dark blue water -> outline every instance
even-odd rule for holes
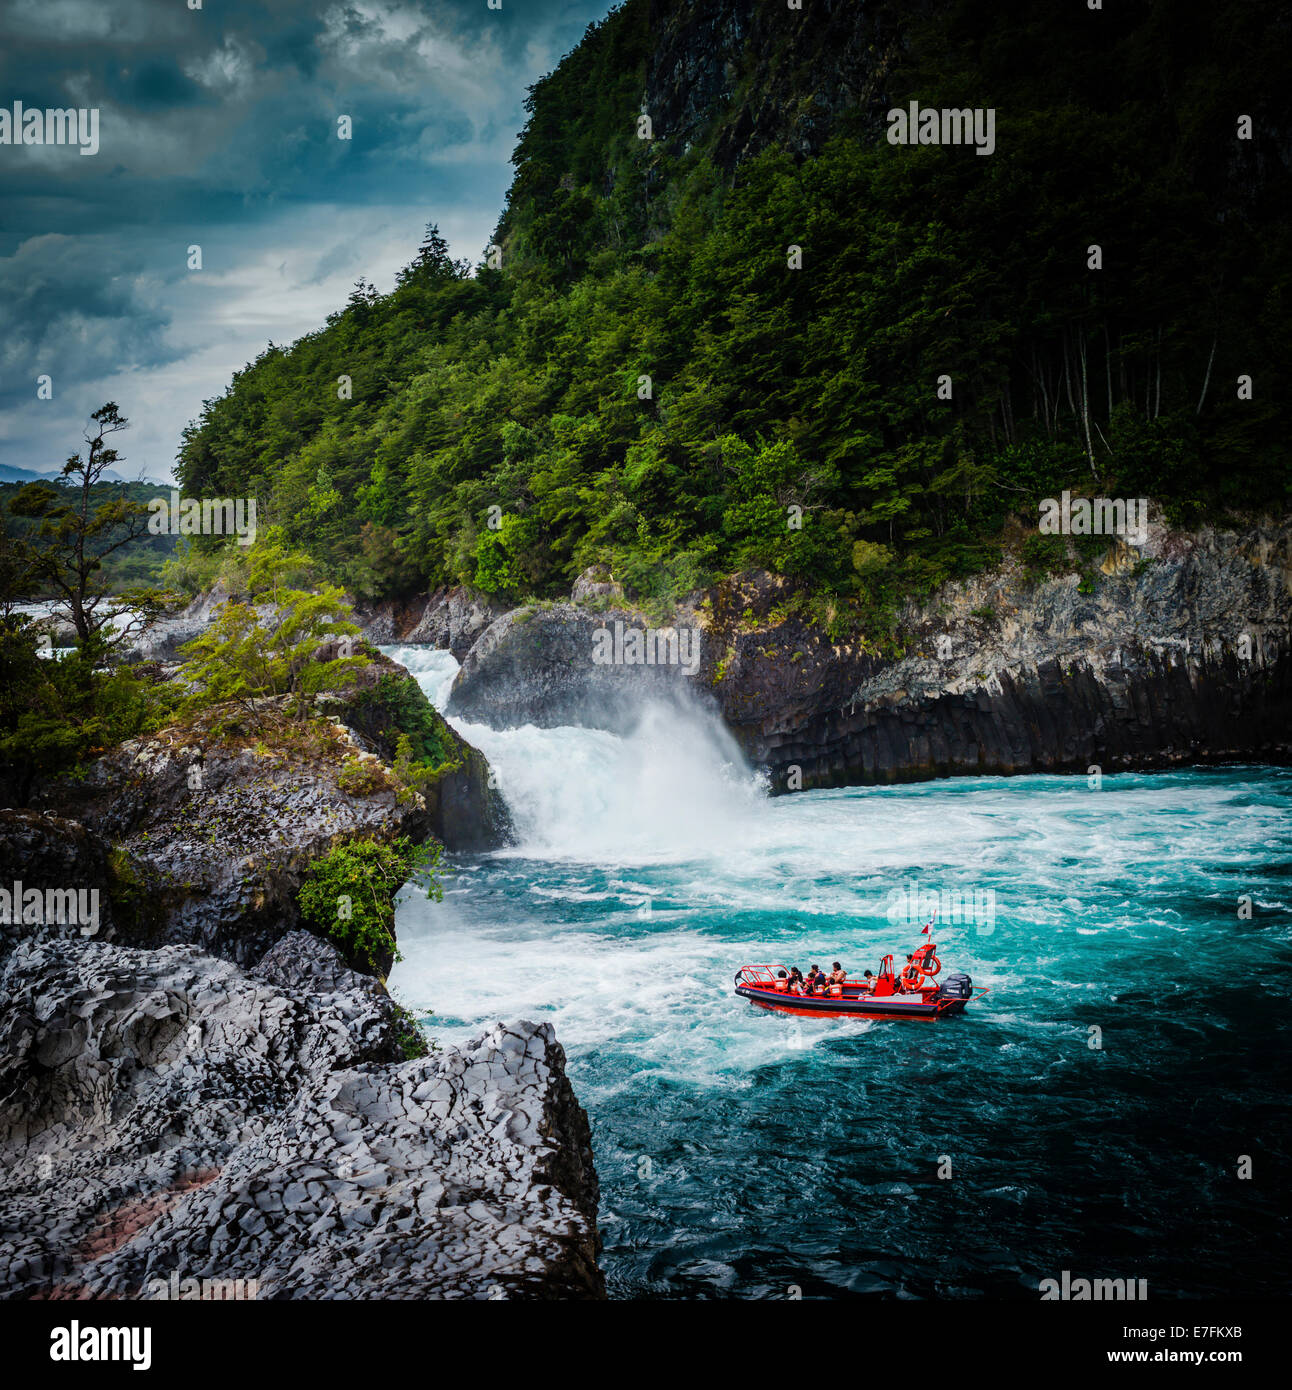
[[[769,799],[725,761],[729,750],[710,730],[678,730],[660,716],[624,739],[584,730],[467,731],[489,753],[520,821],[523,847],[491,858],[457,861],[443,905],[410,896],[398,925],[406,957],[391,983],[449,1041],[496,1017],[550,1018],[569,1053],[571,1080],[591,1117],[602,1192],[603,1262],[612,1295],[678,1297],[892,1296],[1033,1298],[1044,1277],[1146,1278],[1150,1297],[1288,1292],[1289,1063],[1292,941],[1292,772],[1253,767],[1110,777],[1094,790],[1081,778],[972,779]],[[935,924],[942,960],[991,990],[960,1019],[937,1023],[793,1020],[756,1009],[731,994],[732,974],[743,961],[842,962],[854,972],[922,941],[907,904],[945,888],[980,904],[975,920]]]

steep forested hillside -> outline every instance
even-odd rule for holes
[[[433,236],[387,296],[362,284],[325,327],[290,348],[271,346],[186,433],[179,467],[188,492],[258,496],[262,510],[360,594],[384,594],[456,579],[508,595],[557,593],[594,560],[641,594],[669,594],[752,563],[801,577],[839,613],[872,611],[875,598],[978,567],[998,554],[1002,521],[1064,487],[1159,499],[1180,519],[1286,498],[1292,140],[1285,101],[1292,19],[1278,0],[1119,2],[1102,10],[1033,0],[806,0],[802,11],[771,0],[626,0],[532,91],[512,189],[496,234],[502,268],[458,266]],[[995,110],[995,148],[890,145],[885,111],[910,103]],[[352,399],[337,399],[339,376],[353,379]]]

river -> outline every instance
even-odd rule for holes
[[[602,1199],[603,1264],[611,1297],[1026,1297],[1047,1277],[1147,1279],[1149,1296],[1267,1293],[1289,1285],[1286,1220],[1292,935],[1292,770],[1251,766],[1109,776],[1095,789],[1082,777],[975,778],[769,797],[715,721],[645,707],[621,736],[580,728],[499,730],[452,721],[490,759],[517,823],[519,844],[489,856],[449,856],[442,904],[406,889],[396,919],[403,957],[390,986],[442,1042],[463,1040],[497,1017],[550,1020],[568,1053],[571,1082],[591,1117]],[[756,1009],[730,991],[739,964],[772,961],[874,969],[882,953],[912,951],[936,901],[933,935],[946,968],[966,971],[989,992],[960,1018],[932,1024],[794,1019]],[[446,651],[389,647],[441,707],[457,665]]]

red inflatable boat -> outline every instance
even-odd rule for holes
[[[743,966],[735,977],[735,992],[761,1008],[802,1016],[936,1019],[961,1014],[969,1001],[988,992],[985,988],[975,989],[968,974],[949,974],[941,984],[933,980],[942,971],[934,943],[921,947],[898,976],[894,971],[892,954],[883,958],[878,974],[864,980],[848,981],[810,993],[792,993],[788,983],[789,968],[780,964]]]

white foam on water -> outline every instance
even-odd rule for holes
[[[893,1026],[794,1018],[758,1011],[732,994],[732,975],[740,964],[778,960],[804,965],[841,959],[854,974],[919,943],[919,928],[886,915],[894,891],[991,888],[997,895],[994,930],[939,921],[935,931],[945,969],[965,969],[993,991],[974,1009],[982,1027],[1022,1033],[1049,1026],[1057,990],[1109,990],[1158,971],[1205,970],[1232,952],[1231,881],[1287,855],[1287,821],[1274,772],[1260,771],[1259,794],[1236,773],[1108,777],[1096,792],[1079,777],[986,778],[767,797],[719,724],[704,713],[647,705],[625,713],[624,734],[579,728],[497,730],[452,719],[455,728],[489,758],[516,822],[519,844],[485,858],[453,861],[442,905],[405,895],[397,932],[406,957],[391,982],[412,1008],[435,1011],[432,1031],[452,1042],[497,1018],[548,1018],[571,1053],[627,1058],[623,1065],[717,1088],[748,1085],[757,1069],[846,1036],[878,1046]],[[445,702],[458,665],[447,652],[394,649],[438,705]],[[1269,879],[1248,884],[1263,903],[1279,900],[1279,886]],[[617,1068],[598,1065],[599,1085],[620,1085]],[[1214,918],[1196,905],[1215,902]]]
[[[487,757],[514,819],[519,841],[511,855],[607,864],[671,863],[731,852],[748,841],[767,805],[765,792],[746,765],[736,744],[713,712],[671,704],[647,702],[624,711],[625,733],[578,727],[499,729],[450,717],[451,726]],[[411,671],[435,707],[443,709],[458,667],[450,652],[403,646],[386,650]]]
[[[495,729],[451,717],[452,727],[487,756],[516,825],[518,843],[489,857],[487,871],[468,866],[447,881],[444,903],[432,904],[410,889],[401,898],[398,935],[405,958],[392,979],[397,992],[414,1010],[434,1010],[433,1032],[447,1041],[460,1041],[490,1018],[547,1018],[569,1048],[624,1046],[644,1068],[692,1081],[699,1065],[710,1085],[746,1085],[756,1067],[800,1053],[838,1032],[841,1024],[768,1015],[713,983],[716,968],[728,982],[742,960],[695,925],[696,908],[730,912],[733,896],[754,903],[778,902],[780,886],[764,882],[766,849],[779,843],[772,802],[717,718],[704,710],[650,702],[626,711],[623,735],[579,727]],[[404,646],[387,652],[415,675],[431,702],[443,709],[458,667],[449,652]],[[509,876],[502,895],[497,875]]]
[[[566,1048],[622,1049],[631,1054],[633,1071],[654,1071],[673,1080],[744,1086],[758,1067],[806,1051],[839,1031],[836,1023],[771,1016],[732,994],[723,945],[688,925],[642,928],[632,912],[615,908],[596,919],[563,925],[546,916],[530,916],[515,900],[499,905],[504,911],[481,914],[467,893],[447,892],[443,903],[416,908],[416,898],[401,902],[400,939],[405,958],[392,979],[397,995],[416,1012],[433,1010],[432,1033],[450,1043],[464,1040],[490,1019],[550,1020]]]

